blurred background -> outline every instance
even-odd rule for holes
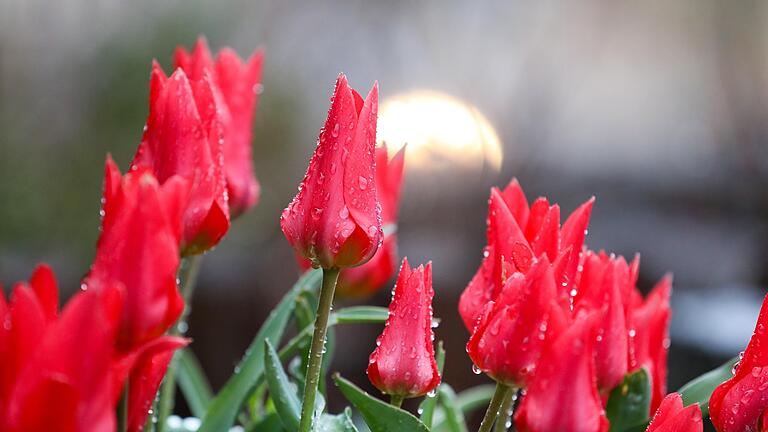
[[[268,311],[299,275],[290,250],[279,229],[278,216],[294,194],[325,118],[335,77],[342,70],[362,93],[379,80],[382,100],[380,131],[394,147],[411,140],[399,227],[400,253],[415,263],[433,260],[437,315],[443,319],[437,335],[447,343],[446,379],[458,389],[489,380],[472,374],[464,346],[468,336],[456,313],[457,298],[479,264],[483,246],[488,188],[518,177],[529,196],[546,195],[568,212],[594,194],[597,198],[587,241],[590,247],[628,255],[642,253],[640,288],[648,289],[667,271],[675,276],[669,386],[671,390],[741,351],[751,334],[768,278],[768,6],[758,1],[737,2],[699,1],[620,3],[598,0],[575,3],[500,1],[345,2],[239,1],[234,2],[79,0],[0,0],[0,278],[6,285],[27,277],[37,261],[51,262],[68,294],[76,289],[95,252],[104,157],[109,151],[125,170],[138,143],[147,112],[147,85],[152,57],[168,69],[175,45],[191,46],[199,34],[206,35],[213,50],[228,44],[245,56],[260,45],[266,49],[263,89],[255,122],[254,160],[263,193],[259,205],[237,222],[220,246],[205,258],[190,325],[194,346],[215,387],[223,384]],[[339,328],[345,343],[333,367],[371,391],[364,372],[379,326]],[[386,306],[389,286],[370,301]]]

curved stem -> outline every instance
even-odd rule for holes
[[[495,392],[490,402],[479,429],[478,432],[490,432],[497,417],[501,406],[505,399],[507,394],[511,392],[511,388],[498,381]]]
[[[505,397],[500,407],[498,416],[496,421],[496,425],[493,432],[506,432],[508,429],[508,423],[512,415],[513,408],[516,397],[516,392],[514,388],[510,388],[510,391],[507,392]]]
[[[187,330],[187,318],[191,310],[192,297],[199,272],[200,264],[202,261],[202,255],[195,255],[183,259],[179,270],[179,278],[181,282],[180,291],[185,303],[185,307],[177,323],[169,330],[169,334],[176,336],[180,336],[185,334]],[[157,430],[161,432],[165,430],[166,418],[173,412],[176,393],[176,378],[179,362],[178,353],[175,353],[171,361],[168,366],[165,377],[161,385],[158,406],[158,415]]]
[[[314,415],[315,402],[321,371],[327,327],[333,301],[334,294],[339,273],[339,269],[323,269],[323,277],[314,330],[310,351],[304,390],[299,428],[299,432],[310,432]]]
[[[390,402],[390,404],[398,408],[400,408],[404,400],[404,396],[400,395],[391,395]]]

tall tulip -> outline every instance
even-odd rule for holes
[[[389,309],[389,315],[382,333],[377,340],[377,346],[370,358],[367,373],[370,380],[381,391],[392,396],[394,403],[399,404],[405,398],[421,396],[435,389],[440,382],[440,375],[436,364],[433,344],[434,336],[432,329],[432,299],[434,295],[431,263],[411,270],[406,257],[402,264]]]
[[[370,260],[379,247],[382,238],[381,209],[377,196],[375,177],[375,148],[378,99],[378,84],[374,85],[365,100],[348,85],[346,78],[342,73],[337,80],[328,116],[306,174],[299,187],[298,193],[281,215],[281,227],[285,236],[297,254],[311,261],[314,267],[323,267],[323,281],[319,301],[306,378],[299,431],[308,432],[312,426],[315,401],[320,375],[327,325],[340,268],[360,265]]]
[[[232,217],[239,216],[258,202],[260,188],[254,172],[252,156],[252,124],[258,100],[264,54],[262,50],[257,50],[245,61],[239,57],[235,51],[227,47],[221,49],[214,60],[205,38],[200,36],[191,53],[182,47],[178,47],[174,55],[174,68],[181,68],[192,81],[204,80],[206,72],[210,73],[215,84],[214,89],[219,92],[223,103],[221,106],[224,135],[223,149],[224,161],[224,171],[226,176],[229,205]]]

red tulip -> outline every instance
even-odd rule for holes
[[[479,320],[467,345],[467,351],[476,368],[498,381],[514,387],[524,387],[529,384],[530,376],[536,369],[543,348],[547,340],[557,336],[567,325],[570,313],[557,302],[555,281],[552,269],[546,257],[542,257],[526,274],[516,272],[508,277],[500,295],[486,306],[486,310]]]
[[[667,365],[667,356],[670,343],[669,334],[669,324],[671,317],[670,300],[672,281],[671,276],[666,276],[655,286],[643,303],[634,306],[630,316],[629,327],[629,370],[633,371],[643,367],[650,373],[652,387],[651,413],[655,411],[659,406],[666,393]],[[640,298],[639,292],[633,295],[636,299]]]
[[[766,431],[766,413],[768,409],[768,348],[768,339],[766,331],[768,324],[768,295],[763,301],[754,332],[735,370],[734,376],[716,388],[712,394],[709,401],[710,417],[717,431],[722,432],[751,431]]]
[[[374,385],[384,393],[406,397],[415,397],[423,395],[435,389],[440,382],[440,377],[435,360],[433,344],[434,336],[432,329],[432,300],[433,296],[431,263],[414,269],[409,268],[408,260],[404,258],[389,308],[389,315],[383,332],[377,340],[377,347],[371,355],[367,372],[369,378]]]
[[[109,157],[106,164],[102,231],[98,242],[96,255],[91,271],[85,280],[87,286],[97,290],[118,283],[125,287],[125,301],[118,336],[117,346],[121,352],[127,353],[163,335],[178,319],[184,307],[184,302],[177,289],[176,274],[179,263],[179,241],[181,230],[180,223],[188,188],[185,180],[177,175],[168,179],[161,187],[148,168],[136,169],[121,177],[119,169]]]
[[[559,301],[564,305],[570,304],[570,291],[575,279],[586,230],[594,199],[590,199],[575,210],[561,227],[559,205],[550,205],[546,198],[538,198],[530,208],[524,193],[517,180],[513,179],[503,192],[493,187],[489,204],[487,238],[488,244],[484,252],[484,258],[480,267],[460,298],[459,311],[467,329],[472,330],[485,305],[496,298],[504,285],[504,279],[516,271],[527,272],[535,258],[546,256],[555,268]]]
[[[521,432],[577,431],[584,432],[599,432],[608,431],[609,427],[596,386],[594,359],[594,351],[596,339],[595,315],[580,314],[572,325],[556,338],[549,341],[543,352],[537,369],[515,416],[515,424]]]
[[[389,161],[386,144],[376,148],[376,168],[375,177],[377,192],[381,205],[382,224],[385,228],[384,239],[378,250],[368,262],[357,267],[345,268],[340,272],[336,290],[336,297],[353,298],[365,297],[375,292],[390,280],[396,269],[396,263],[398,259],[396,234],[397,226],[397,215],[404,163],[405,146]],[[311,262],[298,255],[299,266],[305,270],[311,268]]]
[[[29,284],[19,284],[15,287],[10,306],[7,306],[0,291],[0,341],[0,430],[9,432],[110,431],[115,429],[115,381],[112,374],[114,355],[114,340],[120,317],[120,293],[116,287],[99,291],[80,292],[73,297],[58,318],[56,311],[57,287],[52,272],[42,265],[35,272]]]
[[[702,413],[697,403],[684,408],[682,398],[679,393],[671,393],[664,398],[645,432],[702,432],[703,428]]]
[[[627,321],[627,316],[630,299],[630,290],[634,290],[634,282],[631,278],[629,266],[622,257],[609,256],[602,252],[598,254],[588,251],[584,258],[574,301],[575,311],[598,311],[598,340],[596,348],[596,370],[598,387],[604,394],[609,392],[622,381],[624,376],[628,371],[628,345],[629,341]]]
[[[298,254],[310,260],[315,267],[338,268],[360,265],[368,261],[379,247],[382,236],[381,218],[374,177],[374,155],[378,98],[378,85],[374,84],[365,101],[349,87],[345,76],[341,73],[337,81],[331,106],[325,126],[321,131],[317,146],[306,174],[299,187],[299,192],[281,215],[281,228],[289,242]]]
[[[214,61],[205,38],[200,36],[191,54],[182,47],[178,47],[174,56],[174,68],[181,68],[192,81],[204,80],[206,72],[211,73],[215,86],[215,90],[219,92],[224,103],[221,107],[224,131],[223,153],[224,157],[224,171],[226,175],[230,211],[232,216],[236,217],[257,203],[260,188],[255,176],[252,158],[252,123],[258,99],[257,91],[260,85],[263,59],[263,50],[256,50],[245,63],[231,48],[222,48]]]
[[[150,86],[150,108],[145,132],[131,166],[132,170],[149,167],[161,185],[175,176],[180,176],[190,183],[189,198],[183,209],[182,224],[181,251],[183,255],[199,254],[219,243],[229,228],[229,211],[223,163],[222,103],[208,73],[200,80],[190,82],[183,70],[178,70],[168,79],[158,64],[154,62]]]

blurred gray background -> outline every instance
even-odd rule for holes
[[[299,274],[277,224],[280,211],[293,196],[325,117],[334,80],[341,70],[362,93],[379,80],[382,100],[413,90],[434,90],[450,95],[482,112],[499,135],[503,159],[450,169],[463,158],[459,151],[427,176],[425,164],[408,164],[400,224],[400,252],[415,263],[433,259],[437,314],[444,320],[437,335],[448,342],[447,380],[459,388],[488,380],[473,375],[463,347],[467,337],[456,312],[456,299],[480,262],[488,188],[518,176],[531,199],[543,193],[569,211],[592,195],[598,196],[588,236],[589,246],[627,254],[642,253],[641,287],[647,289],[668,270],[675,276],[670,383],[671,390],[743,349],[751,333],[768,277],[768,4],[757,1],[610,2],[431,1],[413,2],[174,1],[0,0],[0,279],[7,284],[26,277],[38,260],[52,263],[67,293],[73,292],[94,255],[104,157],[108,151],[125,170],[138,143],[147,111],[147,87],[151,58],[157,58],[168,70],[175,45],[192,46],[198,33],[206,35],[213,50],[228,44],[246,56],[259,45],[267,49],[263,85],[255,126],[254,160],[263,191],[260,205],[236,222],[227,238],[205,260],[190,325],[194,346],[216,387],[224,381],[268,311]],[[379,327],[343,328],[345,344],[334,366],[370,390],[363,373]],[[388,287],[370,301],[385,306]]]

